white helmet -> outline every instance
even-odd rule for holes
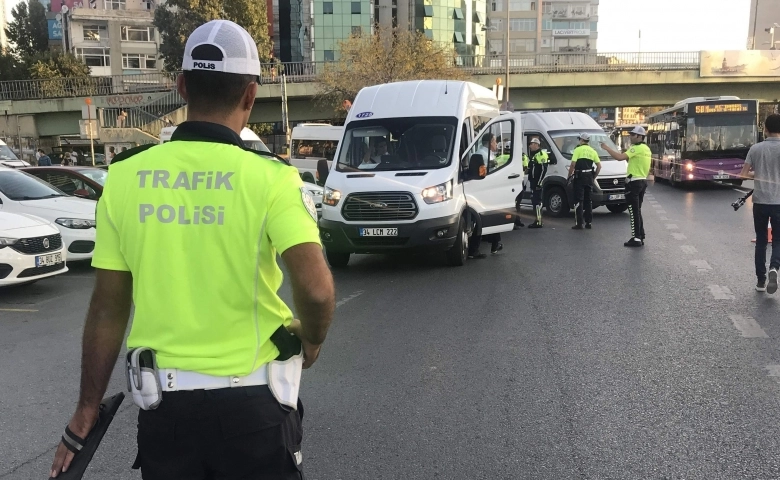
[[[646,130],[641,126],[637,126],[629,133],[637,135],[646,136],[647,134]]]
[[[580,133],[578,137],[579,140],[582,140],[588,142],[590,141],[590,135],[587,133]]]

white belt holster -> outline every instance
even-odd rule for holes
[[[298,399],[301,379],[303,360],[303,351],[298,354],[293,356],[286,360],[282,361],[273,360],[267,364],[268,384],[273,395],[280,404],[287,406],[297,411]]]
[[[133,349],[127,352],[126,359],[126,370],[128,391],[132,393],[133,401],[138,407],[144,410],[152,410],[158,407],[162,399],[162,392],[158,373],[155,352],[148,348],[143,347]]]

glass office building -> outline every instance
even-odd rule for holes
[[[373,19],[372,0],[341,1],[337,0],[326,1],[314,0],[313,5],[313,30],[314,61],[331,61],[338,58],[339,42],[348,38],[352,35],[372,31]]]

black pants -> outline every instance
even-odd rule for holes
[[[582,225],[584,216],[584,223],[592,223],[592,202],[591,197],[594,177],[592,173],[583,173],[579,174],[575,173],[575,178],[573,182],[573,186],[575,202],[575,213],[577,225]]]
[[[780,269],[780,239],[777,232],[774,229],[780,226],[780,204],[757,204],[753,203],[753,215],[756,238],[755,249],[755,262],[756,274],[759,280],[765,280],[767,275],[766,260],[766,253],[768,242],[768,228],[770,219],[773,227],[773,235],[772,250],[770,258],[770,268]]]
[[[631,232],[632,238],[645,239],[645,233],[642,214],[641,210],[644,197],[647,186],[646,180],[634,180],[626,183],[626,199],[628,204],[631,224]]]
[[[138,422],[138,456],[134,468],[140,467],[143,480],[303,480],[301,447],[303,407],[299,400],[298,411],[280,406],[266,385],[243,388],[173,392],[165,392],[157,410],[139,411]]]
[[[529,181],[530,186],[532,195],[532,204],[535,211],[537,206],[541,205],[542,201],[542,189],[536,187],[540,187],[539,182],[536,178],[530,178]]]

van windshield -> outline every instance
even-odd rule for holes
[[[0,160],[16,160],[18,159],[8,146],[4,145],[0,145]]]
[[[585,132],[575,131],[561,131],[557,132],[550,132],[550,136],[563,156],[568,159],[571,159],[573,150],[579,145],[578,137],[580,133],[588,133],[590,137],[589,145],[595,149],[602,161],[614,160],[608,152],[601,148],[600,143],[603,142],[612,149],[619,151],[619,149],[605,132],[601,131],[589,131]]]
[[[351,122],[347,127],[336,170],[343,172],[361,170],[389,171],[438,169],[450,166],[457,121],[456,117],[410,117],[408,118],[389,118]]]

